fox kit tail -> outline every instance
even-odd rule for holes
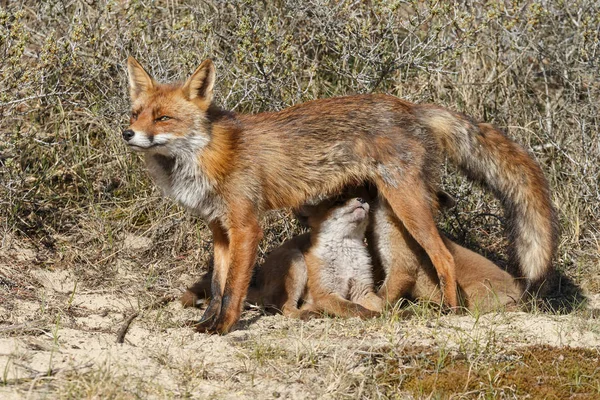
[[[491,190],[504,206],[508,236],[511,244],[509,252],[511,266],[519,268],[514,273],[525,279],[525,289],[531,293],[540,290],[543,284],[552,276],[553,270],[552,260],[556,249],[558,223],[555,210],[551,202],[548,184],[540,167],[522,147],[506,137],[503,133],[486,123],[476,123],[461,115],[433,105],[421,105],[415,114],[420,123],[433,133],[443,151],[469,178],[482,184]]]

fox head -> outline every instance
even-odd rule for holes
[[[305,205],[296,211],[296,215],[302,220],[306,221],[308,226],[313,230],[317,230],[322,235],[334,236],[338,238],[354,237],[363,238],[368,221],[369,205],[363,198],[357,197],[348,198],[343,196],[338,196],[323,201],[316,205]]]
[[[211,60],[205,60],[183,84],[158,84],[133,57],[128,57],[128,68],[129,88],[131,100],[131,114],[130,125],[122,133],[124,141],[134,151],[160,154],[170,156],[180,153],[186,149],[196,151],[204,147],[209,141],[209,133],[210,129],[207,114],[212,102],[215,77],[215,70]]]

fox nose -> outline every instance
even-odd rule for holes
[[[134,137],[135,133],[133,130],[129,129],[122,131],[123,140],[128,141],[132,139]]]
[[[359,197],[360,198],[356,198],[356,201],[360,202],[358,203],[364,204],[368,202],[364,199]]]

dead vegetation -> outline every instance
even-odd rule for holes
[[[22,365],[33,366],[37,354],[53,348],[64,349],[64,340],[35,351],[39,334],[53,343],[52,331],[73,330],[114,336],[124,318],[197,279],[210,258],[211,242],[206,226],[160,195],[147,176],[139,159],[122,146],[120,133],[129,115],[124,61],[129,53],[142,61],[159,80],[183,79],[206,57],[217,63],[217,102],[240,113],[274,110],[309,99],[354,93],[385,92],[417,102],[435,102],[495,124],[529,149],[548,176],[561,223],[561,236],[556,265],[565,274],[559,298],[570,300],[582,288],[591,294],[600,292],[600,152],[599,127],[600,81],[598,77],[600,7],[592,0],[508,2],[375,1],[365,2],[283,1],[267,2],[239,1],[23,1],[0,2],[0,233],[0,339],[15,339],[15,352],[26,355]],[[538,388],[558,385],[556,396],[598,393],[597,372],[586,369],[572,374],[559,366],[592,360],[594,352],[581,350],[581,359],[568,349],[529,348],[491,370],[493,391],[481,387],[487,375],[474,371],[467,361],[452,356],[437,370],[427,361],[441,349],[425,350],[412,377],[398,376],[401,356],[369,365],[363,378],[349,384],[332,371],[350,371],[343,358],[327,364],[338,341],[372,334],[399,320],[371,325],[352,321],[339,336],[327,335],[329,355],[318,352],[295,353],[293,361],[333,380],[321,383],[333,397],[353,397],[367,393],[372,397],[394,397],[398,387],[416,397],[445,398],[450,390],[466,398],[522,396],[519,385],[531,387],[532,382],[510,380],[536,367],[531,356],[540,360],[540,375],[558,371],[556,381],[546,380]],[[121,385],[109,363],[82,370],[50,365],[47,370],[16,375],[35,378],[17,382],[9,380],[5,353],[0,354],[0,381],[24,395],[30,386],[35,393],[59,393],[66,398],[93,397],[129,398],[139,391],[159,398],[206,391],[183,384],[161,387],[143,376],[132,380],[135,387]],[[502,215],[495,201],[450,170],[443,177],[442,187],[458,198],[458,206],[441,217],[440,226],[456,239],[502,262],[506,245],[502,231]],[[266,379],[289,354],[253,341],[244,346],[230,345],[246,357],[247,369],[230,371],[238,376]],[[261,255],[301,229],[285,210],[266,216]],[[235,378],[218,374],[207,355],[203,362],[188,359],[189,370],[176,363],[191,383],[222,378],[222,394],[235,390]],[[157,319],[148,331],[162,335],[173,329],[184,337],[182,321],[161,320],[159,311],[151,312]],[[598,337],[597,319],[578,313],[558,324],[587,324],[583,330]],[[279,321],[276,330],[291,326],[309,336],[314,325]],[[260,322],[242,326],[259,336],[271,327]],[[79,295],[91,302],[111,299],[100,308],[78,302]],[[562,353],[564,364],[554,364],[545,355]],[[454,375],[471,371],[472,380],[460,380]],[[18,352],[21,341],[31,343],[28,351]],[[271,333],[269,346],[276,346],[279,336]],[[413,322],[420,327],[430,323],[425,317]],[[139,346],[156,344],[150,340],[134,342]],[[48,280],[54,273],[62,277],[58,283]],[[524,372],[514,375],[502,373],[502,369]],[[13,328],[23,323],[26,328],[21,334]],[[579,379],[585,392],[571,385]],[[252,354],[267,362],[254,363]],[[247,396],[259,393],[254,385]]]

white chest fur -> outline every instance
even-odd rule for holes
[[[156,184],[160,187],[164,194],[174,199],[181,205],[195,214],[207,221],[211,221],[222,217],[224,213],[224,208],[223,200],[215,193],[214,186],[201,170],[196,162],[179,158],[172,158],[161,155],[153,154],[145,157],[148,170]]]

